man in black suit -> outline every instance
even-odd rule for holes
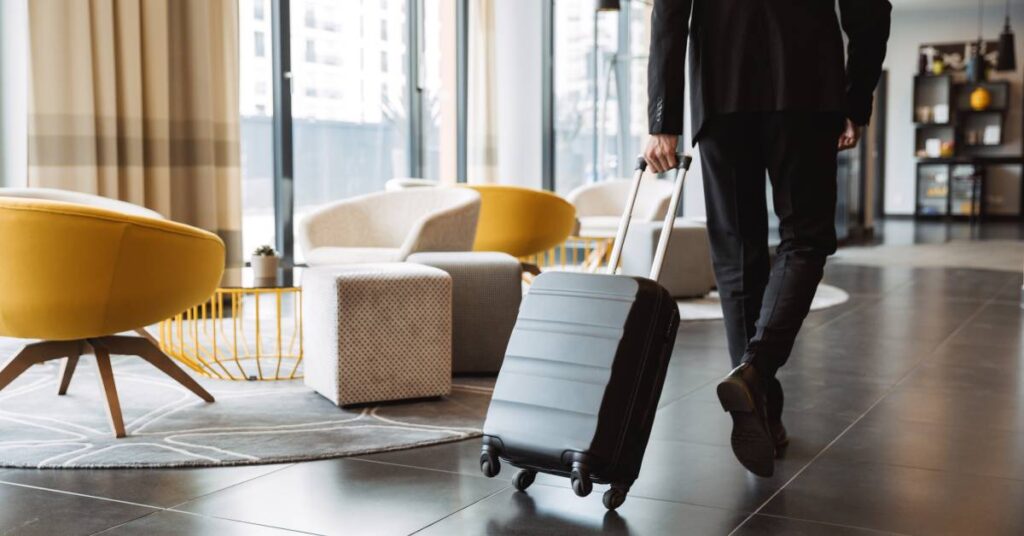
[[[645,156],[652,171],[662,172],[675,167],[678,136],[683,132],[684,68],[688,42],[693,139],[699,146],[703,173],[709,237],[734,370],[718,386],[719,400],[733,418],[732,447],[739,461],[756,475],[771,476],[775,457],[788,440],[781,422],[783,395],[775,373],[786,361],[822,276],[826,257],[836,250],[835,222],[837,151],[855,147],[872,111],[873,92],[879,78],[889,33],[891,5],[888,0],[838,0],[838,18],[835,0],[654,0],[649,68],[649,122],[651,137]],[[766,170],[771,182],[781,241],[770,264],[767,241]],[[848,38],[845,60],[841,28]]]

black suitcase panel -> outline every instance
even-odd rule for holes
[[[513,483],[521,491],[531,484],[537,470],[571,477],[573,489],[581,496],[589,494],[592,482],[613,484],[605,499],[605,505],[613,509],[621,503],[640,470],[679,323],[678,308],[668,291],[650,279],[626,276],[547,271],[536,278],[522,304],[494,390],[485,425],[481,466],[486,475],[495,476],[500,466],[499,457],[522,469]],[[674,215],[688,160],[682,160],[685,166],[678,175],[669,213]],[[613,267],[629,224],[625,215],[612,257]],[[668,241],[662,239],[652,276],[656,278]],[[627,207],[632,207],[642,170],[640,166]],[[672,217],[665,224],[670,228]]]

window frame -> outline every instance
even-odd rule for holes
[[[271,0],[271,40],[273,100],[273,196],[275,228],[275,244],[285,266],[295,266],[294,221],[294,163],[293,118],[291,93],[294,88],[291,64],[291,0]],[[421,114],[423,98],[419,75],[422,58],[421,30],[423,22],[423,0],[400,0],[406,2],[407,13],[405,30],[409,49],[404,67],[409,86],[408,95],[408,175],[423,176],[425,140]],[[467,87],[468,75],[467,46],[469,0],[455,0],[456,20],[456,47],[457,55],[456,82],[457,182],[466,182]]]

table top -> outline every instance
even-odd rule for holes
[[[233,268],[226,268],[219,285],[220,289],[295,289],[300,287],[302,267],[289,268],[278,268],[276,276],[268,278],[255,278],[252,267],[237,267]]]

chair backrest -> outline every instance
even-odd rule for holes
[[[225,258],[224,244],[216,235],[183,224],[78,204],[27,198],[0,197],[0,305],[0,336],[57,340],[68,340],[102,336],[143,327],[167,318],[210,298],[222,275]]]
[[[575,226],[575,209],[568,201],[550,192],[517,186],[487,184],[466,186],[480,193],[481,199],[481,208],[474,249],[478,251],[499,251],[518,257],[524,257],[545,251],[562,243],[570,236]]]
[[[318,208],[301,220],[299,224],[299,240],[304,252],[308,252],[317,247],[383,247],[396,248],[402,246],[415,226],[425,218],[443,211],[469,209],[480,203],[480,197],[473,192],[458,188],[412,188],[403,190],[376,192],[339,201]]]
[[[436,181],[422,178],[404,177],[399,177],[388,180],[385,184],[385,191],[397,191],[406,189],[426,187],[436,187],[440,184]]]
[[[615,179],[581,186],[572,191],[566,198],[576,207],[578,217],[602,216],[600,217],[621,216],[631,185],[631,179]],[[664,219],[672,193],[672,181],[660,180],[646,175],[638,192],[634,209],[634,221],[656,221]]]
[[[75,191],[47,188],[0,188],[0,197],[22,198],[58,201],[100,208],[131,215],[159,219],[165,219],[160,213],[138,205],[122,201]]]

